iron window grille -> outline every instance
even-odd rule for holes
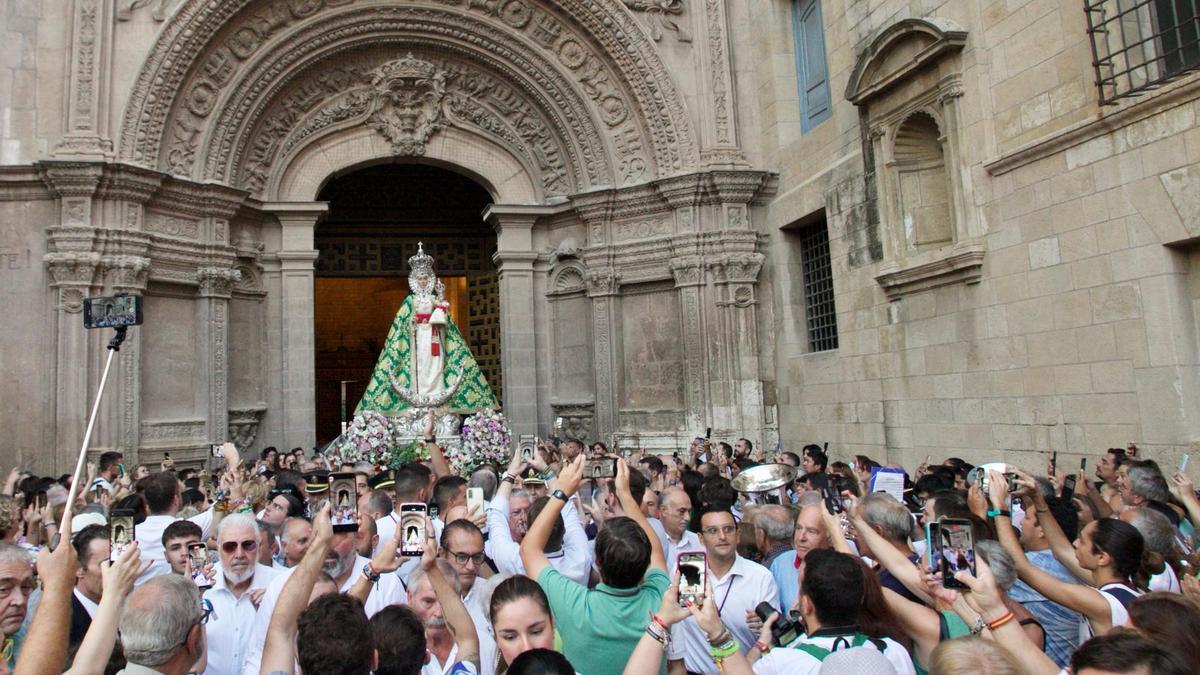
[[[1093,64],[1101,105],[1113,105],[1121,98],[1138,96],[1200,66],[1200,0],[1084,0],[1093,57]]]
[[[822,221],[804,228],[799,232],[801,260],[803,275],[809,350],[814,352],[838,349],[838,333],[828,234],[826,223]]]

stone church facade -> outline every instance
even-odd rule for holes
[[[472,319],[497,336],[503,407],[517,433],[546,435],[561,416],[567,435],[672,451],[704,431],[792,448],[810,440],[907,464],[952,453],[977,461],[1039,451],[1082,453],[1137,439],[1165,461],[1200,437],[1197,319],[1200,222],[1196,60],[1177,25],[1173,44],[1153,0],[987,2],[870,0],[0,0],[0,288],[4,312],[0,424],[7,432],[0,459],[60,473],[72,465],[102,369],[108,335],[81,329],[82,298],[121,291],[144,295],[146,325],[132,330],[110,376],[92,447],[125,451],[127,461],[200,460],[209,443],[230,439],[244,448],[310,446],[318,440],[314,282],[330,270],[320,228],[338,207],[317,198],[338,179],[389,164],[451,171],[486,189],[487,244],[441,272],[467,274]],[[1146,30],[1135,56],[1096,25],[1114,13],[1129,31]],[[397,239],[392,257],[414,244]]]

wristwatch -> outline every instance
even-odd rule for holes
[[[562,489],[557,489],[552,492],[550,496],[554,498],[562,500],[565,503],[570,499]]]
[[[998,517],[1006,517],[1011,519],[1012,516],[1010,511],[1001,509],[1000,510],[994,509],[989,509],[987,512],[987,517],[991,518]]]
[[[369,562],[362,567],[362,573],[372,585],[380,580],[381,576],[378,572],[375,571]]]

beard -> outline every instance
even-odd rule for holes
[[[246,581],[253,577],[255,570],[254,564],[248,564],[243,567],[236,567],[232,566],[224,568],[223,572],[227,580],[235,584],[238,584]]]
[[[426,620],[424,623],[425,629],[445,629],[447,625],[446,621],[444,617],[434,617]]]
[[[349,553],[345,558],[340,556],[332,560],[326,560],[321,569],[332,578],[336,580],[346,572],[357,553],[352,547]]]

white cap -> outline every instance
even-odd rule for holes
[[[98,513],[90,512],[74,515],[71,521],[71,529],[72,533],[77,533],[87,527],[94,525],[106,525],[107,521],[104,515]]]

